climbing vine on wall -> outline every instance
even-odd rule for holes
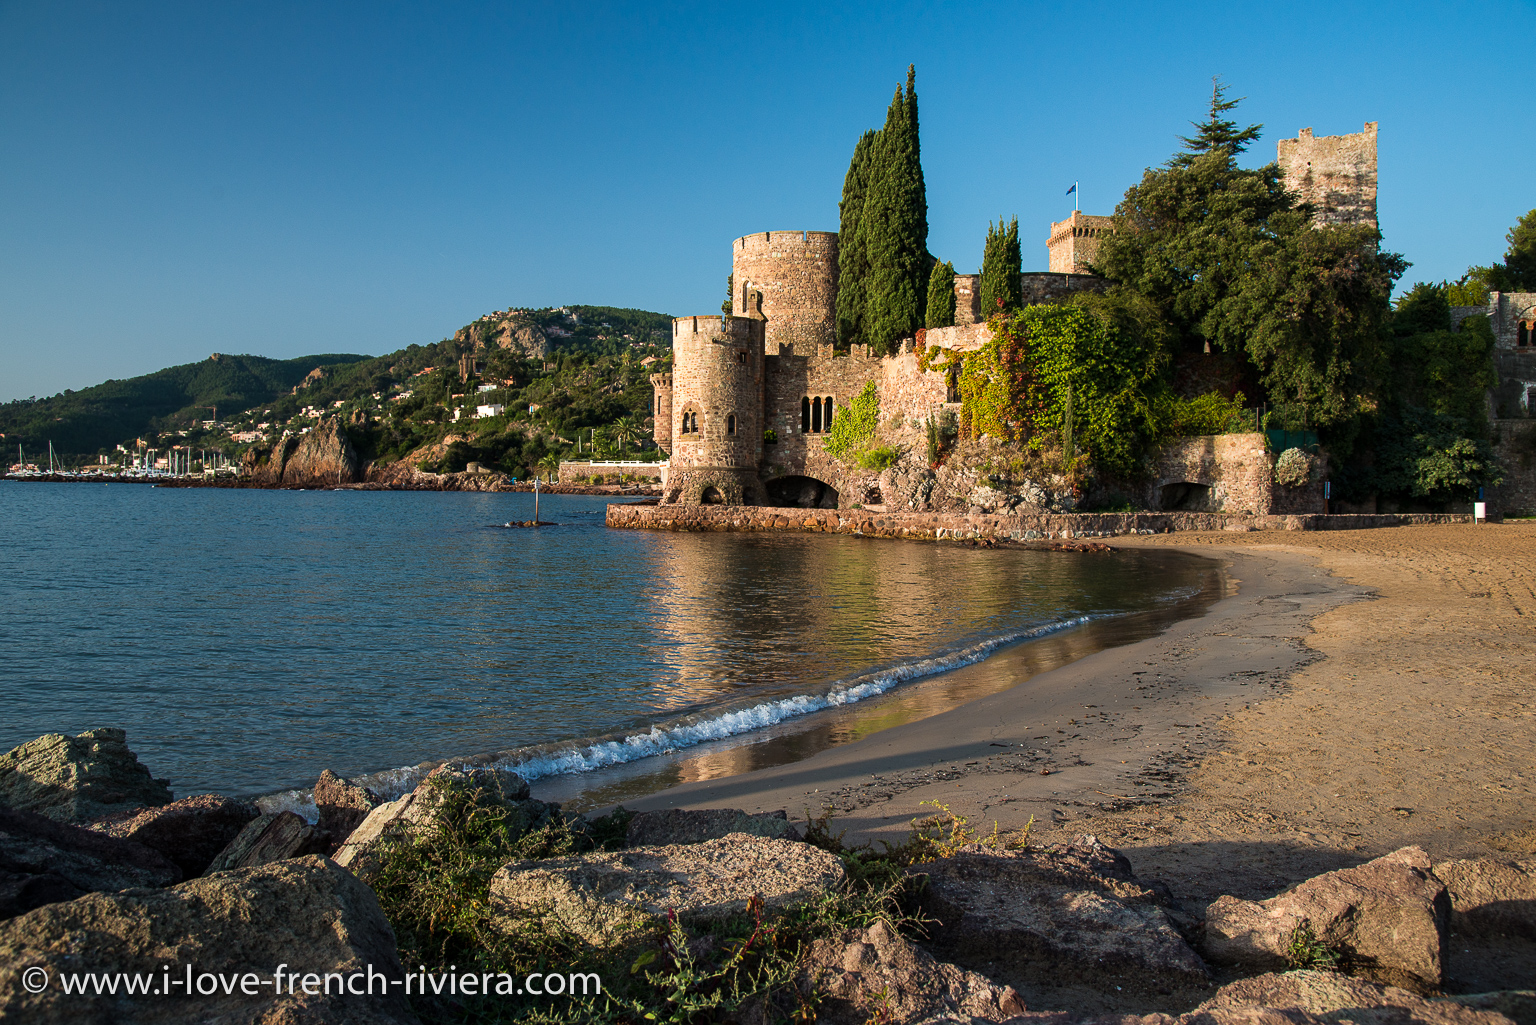
[[[878,424],[879,402],[875,384],[871,381],[866,383],[860,394],[837,411],[824,449],[835,457],[841,458],[847,455],[855,455],[867,447],[874,439]]]
[[[1134,476],[1141,468],[1142,456],[1160,433],[1155,408],[1161,395],[1160,350],[1142,344],[1136,333],[1117,325],[1115,311],[1066,304],[1031,306],[989,322],[994,338],[978,352],[967,354],[961,369],[962,427],[972,436],[989,435],[1039,450],[1061,446],[1067,466],[1075,469],[1090,463],[1119,476]]]

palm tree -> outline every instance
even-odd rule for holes
[[[609,429],[610,436],[621,444],[621,451],[626,451],[628,442],[637,442],[644,435],[643,427],[634,414],[619,418]]]

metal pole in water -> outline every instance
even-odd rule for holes
[[[533,523],[535,527],[539,524],[539,480],[535,476],[534,487],[535,506],[534,510]]]

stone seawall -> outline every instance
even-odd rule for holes
[[[764,507],[676,506],[609,504],[605,523],[611,528],[725,532],[756,532],[779,531],[840,533],[870,536],[927,539],[1003,538],[1017,540],[1093,538],[1185,531],[1308,530],[1357,529],[1429,523],[1471,523],[1469,514],[1393,514],[1249,516],[1199,512],[1005,515],[830,510]]]

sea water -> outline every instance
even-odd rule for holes
[[[583,775],[664,758],[698,747],[816,730],[835,713],[867,707],[1009,646],[1165,610],[1210,592],[1210,564],[1161,552],[1070,553],[808,534],[673,533],[608,530],[605,498],[542,495],[541,517],[558,525],[522,530],[504,524],[532,519],[532,495],[338,490],[274,491],[0,481],[0,751],[45,733],[115,726],[127,729],[130,747],[178,793],[254,794],[310,785],[322,769],[368,777],[383,791],[408,786],[422,761],[487,754],[534,780]]]

